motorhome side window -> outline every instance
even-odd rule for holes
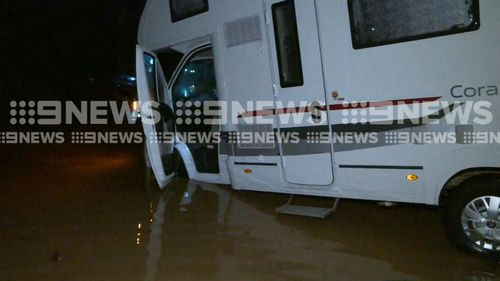
[[[299,40],[294,2],[289,0],[283,2],[277,3],[272,6],[273,19],[278,61],[280,77],[280,83],[282,88],[301,86],[304,84]]]
[[[197,15],[208,11],[209,9],[208,0],[169,0],[170,2],[171,22],[175,22]]]
[[[348,0],[353,46],[356,49],[364,48],[409,41],[470,31],[479,29],[480,24],[479,11],[479,0],[382,0]]]

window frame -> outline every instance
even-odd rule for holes
[[[189,12],[183,16],[177,16],[174,12],[173,5],[173,1],[177,1],[175,0],[169,0],[171,22],[174,23],[193,17],[197,15],[205,13],[209,11],[210,9],[209,4],[209,0],[201,0],[204,2],[205,6],[204,8],[193,10]]]
[[[465,28],[460,28],[442,31],[434,32],[418,35],[395,39],[385,40],[380,42],[360,44],[361,43],[357,42],[356,35],[357,30],[356,25],[354,8],[353,8],[355,0],[347,0],[349,15],[350,26],[352,45],[355,50],[370,48],[403,43],[416,41],[420,40],[457,34],[475,31],[479,30],[481,25],[480,6],[479,0],[473,0],[473,8],[475,12],[474,15],[475,19],[472,24]]]

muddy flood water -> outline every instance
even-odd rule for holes
[[[480,259],[463,253],[452,246],[445,237],[438,208],[423,206],[401,205],[394,208],[377,207],[376,202],[367,202],[342,200],[336,213],[324,220],[275,215],[274,210],[288,200],[286,195],[233,191],[227,186],[212,185],[177,178],[166,191],[159,191],[150,172],[145,169],[141,146],[27,146],[0,146],[0,281],[32,280],[79,281],[120,280],[166,280],[181,281],[185,280],[252,281],[279,280],[351,280],[355,281],[410,280],[430,280],[479,281],[500,280],[500,264],[494,261]],[[193,196],[184,196],[187,191]]]

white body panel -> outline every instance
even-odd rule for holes
[[[480,0],[481,28],[476,31],[357,50],[353,49],[347,1],[315,0],[296,0],[298,26],[304,75],[304,87],[280,89],[270,6],[279,1],[209,0],[210,11],[171,24],[168,0],[149,0],[144,11],[139,32],[139,45],[154,51],[170,48],[187,52],[203,43],[210,43],[213,51],[219,100],[230,102],[274,101],[276,105],[300,100],[319,101],[329,106],[340,105],[342,100],[349,102],[362,101],[374,102],[435,97],[440,101],[490,101],[493,105],[494,122],[487,126],[471,125],[474,131],[500,132],[498,95],[453,98],[450,91],[456,85],[477,88],[490,85],[500,86],[500,2],[492,0]],[[427,144],[387,145],[360,148],[341,147],[334,144],[323,153],[287,155],[278,144],[279,153],[222,154],[219,158],[220,175],[197,174],[189,149],[179,143],[175,148],[180,152],[191,178],[212,183],[230,184],[236,189],[358,199],[437,204],[442,189],[450,178],[463,171],[476,168],[500,169],[500,149],[498,145],[450,144],[431,145]],[[224,24],[249,17],[258,17],[261,39],[228,48]],[[341,125],[344,112],[330,108],[321,123],[331,131]],[[274,130],[290,128],[275,115],[272,120]],[[240,130],[240,125],[222,125],[222,131],[231,132]],[[440,129],[449,132],[458,130],[454,123]],[[418,176],[420,180],[411,182],[405,177],[410,174]],[[424,128],[405,128],[413,133]]]

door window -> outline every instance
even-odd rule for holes
[[[211,50],[205,50],[193,56],[185,65],[181,70],[173,87],[173,96],[175,101],[198,101],[217,100],[216,91],[216,81],[213,60]]]
[[[151,55],[147,53],[144,53],[144,61],[146,76],[148,88],[149,98],[149,100],[156,101],[158,100],[156,84],[156,62],[155,58]]]
[[[218,159],[219,155],[218,144],[213,133],[219,131],[219,126],[210,125],[215,122],[205,122],[209,118],[213,119],[218,117],[203,115],[203,108],[204,103],[218,100],[216,80],[213,57],[211,49],[205,49],[192,56],[184,65],[180,70],[178,75],[172,87],[172,92],[175,110],[177,117],[177,130],[181,135],[186,134],[196,133],[198,137],[203,135],[203,139],[197,139],[195,143],[190,140],[185,141],[193,157],[197,171],[201,173],[219,173],[219,163]]]
[[[295,6],[293,1],[288,0],[283,2],[277,3],[272,5],[274,29],[277,50],[281,87],[283,88],[301,86],[304,84],[301,56]]]

